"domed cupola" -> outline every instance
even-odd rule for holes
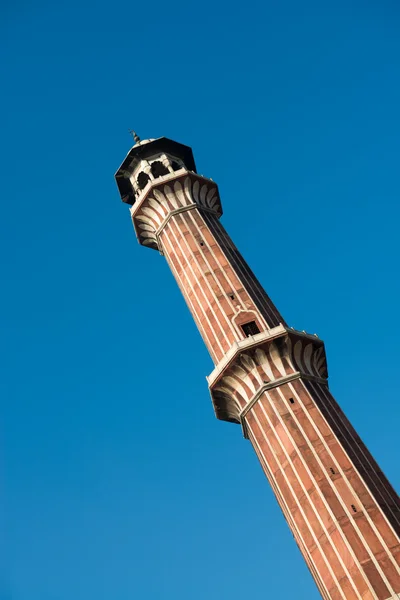
[[[196,168],[191,148],[164,137],[153,139],[140,140],[138,136],[134,133],[135,144],[131,149],[115,175],[116,181],[122,201],[128,204],[133,205],[146,188],[151,185],[154,180],[174,173],[182,169],[196,173]]]

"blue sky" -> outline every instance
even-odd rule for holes
[[[112,176],[132,144],[127,129],[134,127],[142,137],[167,136],[193,147],[199,172],[219,182],[225,213],[222,221],[290,325],[319,335],[326,341],[331,389],[394,485],[399,486],[398,450],[399,396],[396,384],[399,355],[399,222],[400,68],[399,9],[395,1],[249,2],[235,7],[229,2],[82,2],[54,3],[39,2],[4,6],[1,27],[4,93],[0,100],[2,125],[1,314],[3,335],[1,388],[3,420],[2,448],[4,553],[1,600],[123,600],[127,598],[201,600],[281,598],[283,589],[295,590],[296,600],[320,598],[248,442],[242,439],[240,428],[214,419],[205,378],[213,366],[162,256],[137,244],[126,206],[121,203]]]

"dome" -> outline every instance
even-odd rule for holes
[[[115,174],[116,182],[119,189],[122,201],[132,205],[135,201],[135,194],[130,177],[142,160],[148,160],[148,159],[164,153],[181,161],[189,171],[197,172],[192,151],[190,147],[184,145],[164,137],[155,139],[151,138],[137,141],[131,148],[123,162]]]

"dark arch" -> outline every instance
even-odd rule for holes
[[[156,161],[151,164],[151,171],[152,173],[155,178],[165,175],[166,175],[170,172],[168,170],[161,161]]]
[[[140,189],[143,190],[147,184],[150,178],[148,174],[144,172],[140,172],[137,178],[137,184]]]
[[[172,160],[171,165],[174,171],[176,171],[182,168],[182,166],[178,163],[175,161],[173,161]]]

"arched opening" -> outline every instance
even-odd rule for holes
[[[140,189],[143,190],[146,186],[150,178],[148,174],[144,172],[140,172],[137,178],[137,184]]]
[[[167,175],[169,172],[167,168],[165,166],[161,161],[156,161],[151,164],[151,171],[155,179],[156,178],[165,175]]]
[[[182,168],[182,167],[178,162],[174,161],[172,161],[171,164],[172,169],[175,171],[176,171]]]
[[[250,309],[246,311],[240,310],[232,319],[234,323],[239,330],[242,335],[244,334],[245,337],[248,337],[259,334],[263,329],[263,328],[259,320],[257,313]]]
[[[260,330],[256,322],[257,321],[249,321],[249,322],[241,324],[241,327],[245,336],[248,337],[255,335],[261,332],[260,331]]]

